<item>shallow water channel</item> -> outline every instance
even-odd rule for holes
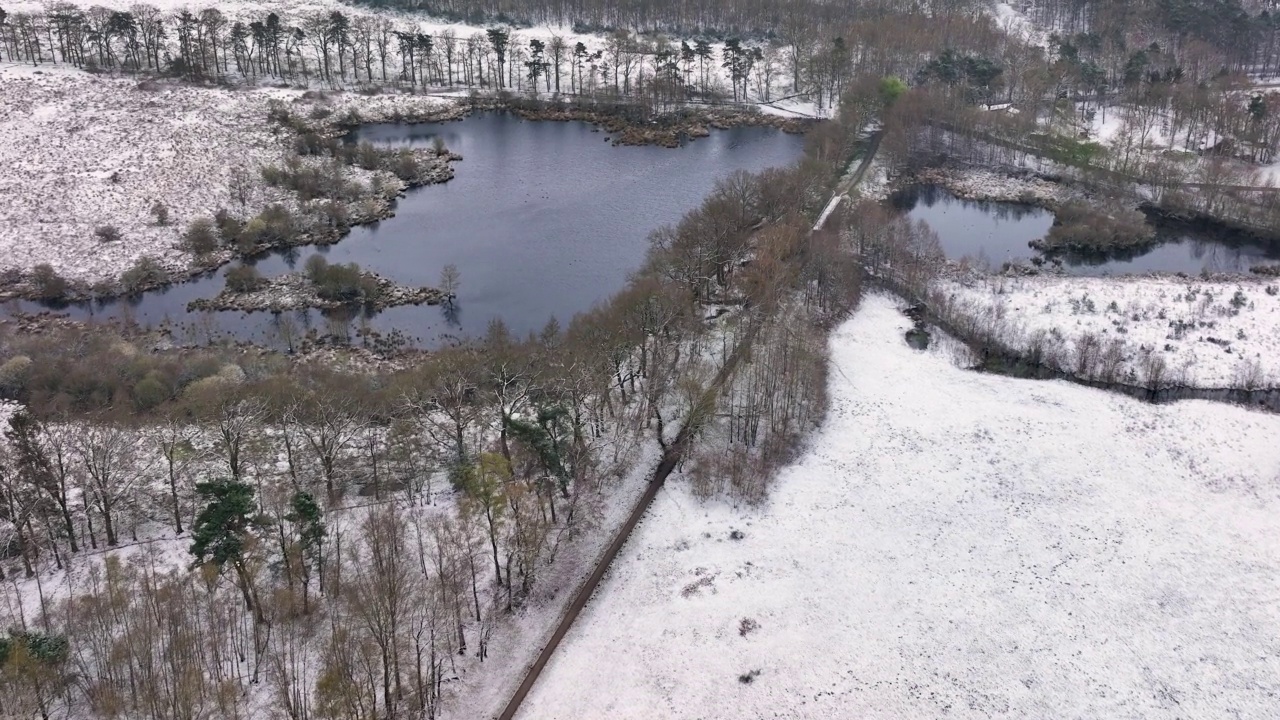
[[[482,335],[493,317],[501,317],[512,332],[522,335],[540,329],[552,315],[564,322],[614,294],[643,260],[650,231],[677,220],[710,192],[716,180],[738,169],[753,171],[790,164],[801,155],[802,138],[762,127],[717,131],[677,149],[612,146],[608,135],[582,122],[532,122],[502,113],[483,113],[450,123],[366,126],[355,132],[355,139],[391,146],[429,145],[437,135],[465,159],[455,164],[455,178],[447,183],[412,190],[398,203],[396,215],[375,225],[356,228],[337,245],[272,254],[253,262],[264,276],[274,276],[302,266],[308,256],[320,251],[332,262],[353,262],[403,284],[435,286],[446,263],[456,265],[462,274],[456,311],[447,315],[440,306],[399,306],[353,322],[383,332],[397,330],[418,346],[432,347],[456,337]],[[215,337],[231,337],[279,346],[278,318],[270,313],[213,312],[188,314],[186,306],[192,299],[215,296],[225,285],[221,272],[135,298],[63,309],[74,318],[130,318],[143,325],[171,324],[178,342],[206,342]],[[301,327],[328,331],[331,321],[315,311],[290,313]],[[25,312],[43,309],[33,303],[19,303]]]
[[[895,195],[892,202],[912,219],[925,221],[934,229],[948,258],[958,260],[967,257],[977,264],[998,268],[1004,262],[1018,260],[1026,262],[1039,254],[1027,244],[1044,236],[1052,225],[1054,215],[1047,210],[1019,203],[971,201],[959,198],[940,186],[922,184]],[[1158,272],[1198,274],[1203,271],[1247,273],[1252,265],[1280,262],[1280,247],[1234,233],[1205,232],[1179,225],[1157,225],[1155,245],[1133,252],[1061,256],[1063,271],[1077,275],[1114,275]]]

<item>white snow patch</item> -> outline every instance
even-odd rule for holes
[[[522,718],[1104,717],[1109,718],[1270,717],[1280,683],[1280,417],[1200,401],[1158,406],[1059,382],[1019,380],[964,372],[936,355],[911,351],[901,337],[910,324],[887,297],[872,297],[832,338],[831,413],[807,454],[779,478],[766,507],[753,511],[696,502],[677,481],[670,482],[525,704]]]
[[[1272,185],[1280,185],[1280,161],[1271,164],[1262,166],[1259,170],[1259,178],[1262,183]]]
[[[938,289],[973,317],[988,313],[1002,324],[1001,336],[1020,350],[1027,350],[1036,332],[1055,333],[1063,338],[1068,354],[1080,337],[1093,332],[1104,345],[1113,340],[1123,341],[1125,350],[1122,374],[1138,381],[1144,380],[1141,359],[1144,349],[1164,356],[1169,379],[1204,388],[1239,386],[1248,374],[1260,385],[1272,386],[1280,380],[1280,281],[1243,278],[1239,282],[1207,281],[1191,278],[1138,276],[1115,278],[1047,276],[1015,277],[994,276],[944,282]]]
[[[1018,38],[1029,45],[1040,47],[1047,47],[1048,41],[1048,33],[1038,27],[1020,10],[1005,2],[997,2],[992,9],[997,25],[1009,35]]]

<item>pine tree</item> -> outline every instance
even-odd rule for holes
[[[189,550],[195,558],[194,566],[211,563],[221,571],[230,564],[248,609],[254,613],[255,622],[265,622],[247,563],[247,548],[254,541],[253,532],[260,524],[255,518],[254,488],[241,481],[225,479],[197,483],[196,492],[204,506],[197,516],[193,528],[193,542]]]
[[[284,519],[295,525],[302,557],[303,597],[304,612],[309,612],[309,582],[313,568],[322,568],[322,552],[324,540],[327,534],[324,524],[322,511],[312,495],[305,491],[297,491],[291,499],[291,511]]]
[[[504,71],[507,57],[507,53],[510,37],[510,33],[507,29],[500,27],[494,27],[486,30],[486,33],[495,53],[497,60],[498,87],[504,87]]]

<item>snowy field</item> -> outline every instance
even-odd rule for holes
[[[139,90],[136,80],[96,77],[61,66],[11,66],[0,68],[0,163],[9,170],[0,176],[0,244],[5,268],[29,269],[38,263],[49,263],[63,276],[90,281],[117,276],[142,255],[152,255],[174,270],[186,266],[186,256],[175,247],[186,224],[223,206],[237,210],[229,189],[233,170],[239,167],[256,179],[260,165],[281,159],[287,146],[269,132],[265,120],[271,91],[238,92],[162,85],[155,91]],[[116,226],[123,238],[106,244],[94,236],[95,227]],[[170,225],[158,226],[149,209],[158,201],[169,208]],[[285,197],[282,192],[271,195],[258,188],[252,201],[255,208]]]
[[[1273,386],[1280,380],[1280,280],[1243,278],[1236,282],[1203,281],[1197,278],[1153,277],[1092,278],[1053,276],[1016,277],[972,276],[960,281],[944,281],[935,288],[940,295],[969,317],[989,318],[1001,337],[1022,351],[1031,347],[1038,334],[1050,344],[1059,344],[1069,360],[1083,337],[1090,336],[1102,350],[1114,340],[1123,344],[1119,374],[1139,383],[1145,381],[1144,358],[1151,352],[1164,358],[1163,375],[1170,382],[1206,388]]]
[[[833,335],[832,411],[807,454],[777,480],[766,508],[751,511],[697,502],[673,479],[524,706],[523,718],[926,718],[941,717],[1272,718],[1280,692],[1280,477],[1280,418],[1198,401],[1160,407],[1064,383],[1021,380],[965,372],[938,355],[913,352],[901,339],[909,324],[887,297],[868,297],[859,313]]]
[[[178,248],[181,235],[192,220],[211,217],[220,207],[248,217],[272,202],[289,201],[292,195],[261,183],[261,166],[282,161],[289,148],[288,137],[273,134],[266,120],[271,101],[280,101],[303,118],[320,103],[336,118],[353,108],[369,119],[441,109],[450,101],[419,96],[335,94],[324,100],[303,99],[304,90],[282,88],[222,89],[159,83],[140,88],[138,79],[95,76],[61,65],[40,67],[0,65],[0,163],[9,170],[0,176],[0,248],[4,248],[0,268],[27,269],[44,262],[66,277],[90,281],[116,277],[143,255],[154,256],[173,271],[186,267],[191,256]],[[237,173],[249,178],[250,188],[243,209],[232,189]],[[117,227],[123,239],[105,244],[95,236],[95,228],[106,225]],[[169,211],[169,224],[160,227],[150,209],[160,201]],[[368,173],[348,167],[351,178],[364,181]]]
[[[1008,34],[1032,46],[1048,48],[1050,32],[1036,26],[1027,16],[1023,10],[1005,2],[995,2],[990,11],[997,25]]]

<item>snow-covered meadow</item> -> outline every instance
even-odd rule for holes
[[[275,134],[267,119],[272,102],[280,102],[301,117],[322,106],[327,116],[339,117],[354,109],[370,121],[399,115],[421,115],[445,109],[451,101],[422,95],[334,93],[321,97],[297,88],[253,87],[235,89],[140,81],[136,78],[91,75],[63,65],[0,66],[0,160],[10,170],[0,178],[0,247],[4,250],[0,268],[27,269],[46,262],[64,277],[90,282],[115,278],[146,254],[173,270],[184,269],[192,257],[178,246],[183,232],[192,220],[211,217],[220,207],[251,216],[272,202],[291,201],[289,192],[263,184],[259,171],[264,165],[280,163],[290,149],[288,134]],[[94,233],[99,226],[117,227],[122,239],[104,243]],[[168,209],[168,223],[160,226],[151,211],[157,201]],[[353,180],[367,182],[369,173],[353,167],[346,170]],[[247,182],[243,207],[236,182]],[[384,186],[398,182],[385,173]]]
[[[136,80],[92,76],[64,66],[0,67],[0,162],[9,170],[0,177],[0,244],[5,268],[27,269],[44,262],[66,277],[90,281],[116,277],[143,255],[152,255],[174,270],[185,266],[186,256],[176,247],[181,233],[193,219],[210,216],[219,207],[238,209],[230,193],[231,178],[238,167],[256,180],[260,165],[282,159],[287,146],[270,132],[265,121],[269,100],[285,92],[265,90],[236,92],[164,84],[144,91]],[[285,196],[256,186],[251,202],[254,209]],[[115,226],[123,239],[104,243],[93,234],[98,226]],[[168,207],[170,224],[160,227],[150,211],[156,201]]]
[[[1280,280],[1244,277],[1231,281],[1166,276],[1098,277],[1035,276],[1023,277],[968,275],[956,280],[941,281],[935,288],[936,296],[950,313],[989,319],[997,336],[1016,349],[1027,352],[1035,343],[1059,345],[1066,358],[1074,359],[1077,345],[1085,338],[1101,352],[1114,340],[1123,344],[1118,376],[1145,383],[1144,359],[1151,353],[1163,357],[1162,375],[1169,382],[1204,388],[1273,386],[1280,381]]]
[[[902,340],[909,323],[892,299],[874,295],[832,338],[832,410],[805,456],[777,479],[768,503],[757,511],[698,503],[673,477],[525,705],[524,718],[1073,717],[1141,718],[1274,716],[1280,681],[1280,417],[1199,401],[1157,406],[1060,382],[1020,380],[965,372],[938,354],[912,352]]]

